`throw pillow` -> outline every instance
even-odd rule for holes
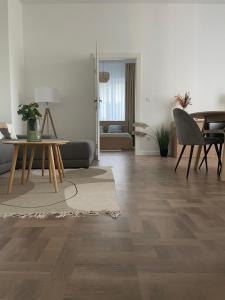
[[[1,134],[0,138],[3,139],[11,139],[10,132],[9,134],[8,128],[0,128],[0,134]]]
[[[7,123],[8,131],[10,135],[10,138],[13,139],[17,139],[17,138],[13,125],[9,123]]]
[[[109,125],[108,129],[108,133],[122,133],[123,131],[123,126],[121,125]]]

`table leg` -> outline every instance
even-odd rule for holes
[[[26,182],[25,177],[26,164],[27,156],[27,145],[25,144],[23,144],[23,151],[22,166],[22,171],[21,184],[25,184],[25,180]]]
[[[14,146],[14,151],[13,156],[11,169],[8,183],[8,193],[11,193],[12,189],[12,187],[15,171],[17,159],[18,156],[19,146],[20,145],[16,144]]]
[[[60,149],[59,145],[55,146],[57,147],[58,154],[61,168],[63,178],[64,177],[65,177],[64,171],[64,167],[62,158]]]
[[[54,147],[54,151],[56,160],[56,165],[58,170],[59,178],[59,179],[62,184],[62,177],[61,166],[59,158],[58,150],[57,149],[57,145],[52,146]]]
[[[197,152],[194,166],[194,170],[198,171],[197,170],[199,165],[199,161],[200,159],[202,149],[202,145],[199,145],[198,148]],[[207,121],[205,117],[204,122],[201,129],[202,133],[205,131],[203,130],[207,128],[206,127]]]
[[[222,162],[222,168],[220,176],[222,181],[225,181],[225,147],[223,147],[223,151]]]
[[[45,145],[42,145],[42,176],[44,176],[45,168]]]
[[[29,165],[27,173],[26,183],[29,179],[30,173],[32,168],[33,162],[35,151],[35,145],[31,145],[31,152],[30,156]]]
[[[196,171],[198,168],[200,158],[202,149],[202,145],[199,145],[198,147],[197,154],[195,159],[195,163],[194,168]]]
[[[53,181],[55,189],[55,192],[58,192],[59,191],[58,186],[56,174],[55,167],[54,157],[53,150],[51,145],[47,146],[49,147],[49,157],[51,168]]]
[[[50,155],[50,149],[48,146],[48,159],[49,173],[49,178],[50,184],[52,181],[52,172],[51,168]]]

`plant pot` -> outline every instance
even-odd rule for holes
[[[160,153],[161,157],[167,157],[168,155],[168,148],[164,149],[160,149]]]
[[[27,123],[27,141],[33,142],[37,142],[41,141],[42,137],[41,130],[40,119],[35,119],[37,120],[28,120]]]

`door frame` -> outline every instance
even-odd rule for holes
[[[99,61],[106,60],[130,60],[128,59],[134,60],[136,65],[135,82],[135,122],[137,122],[141,120],[141,54],[139,53],[99,53],[98,55],[98,59]],[[140,155],[141,149],[141,143],[140,145],[141,140],[136,135],[135,137],[135,155]]]
[[[96,122],[95,126],[96,134],[96,160],[99,161],[100,159],[100,103],[99,86],[99,53],[98,42],[96,42],[96,46],[95,61],[95,101],[94,99],[96,106]]]

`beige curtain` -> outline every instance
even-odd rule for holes
[[[133,130],[133,124],[135,120],[135,63],[127,63],[125,69],[126,73],[125,71],[126,84],[125,89],[126,109],[126,120],[128,124],[128,132],[131,134]]]

